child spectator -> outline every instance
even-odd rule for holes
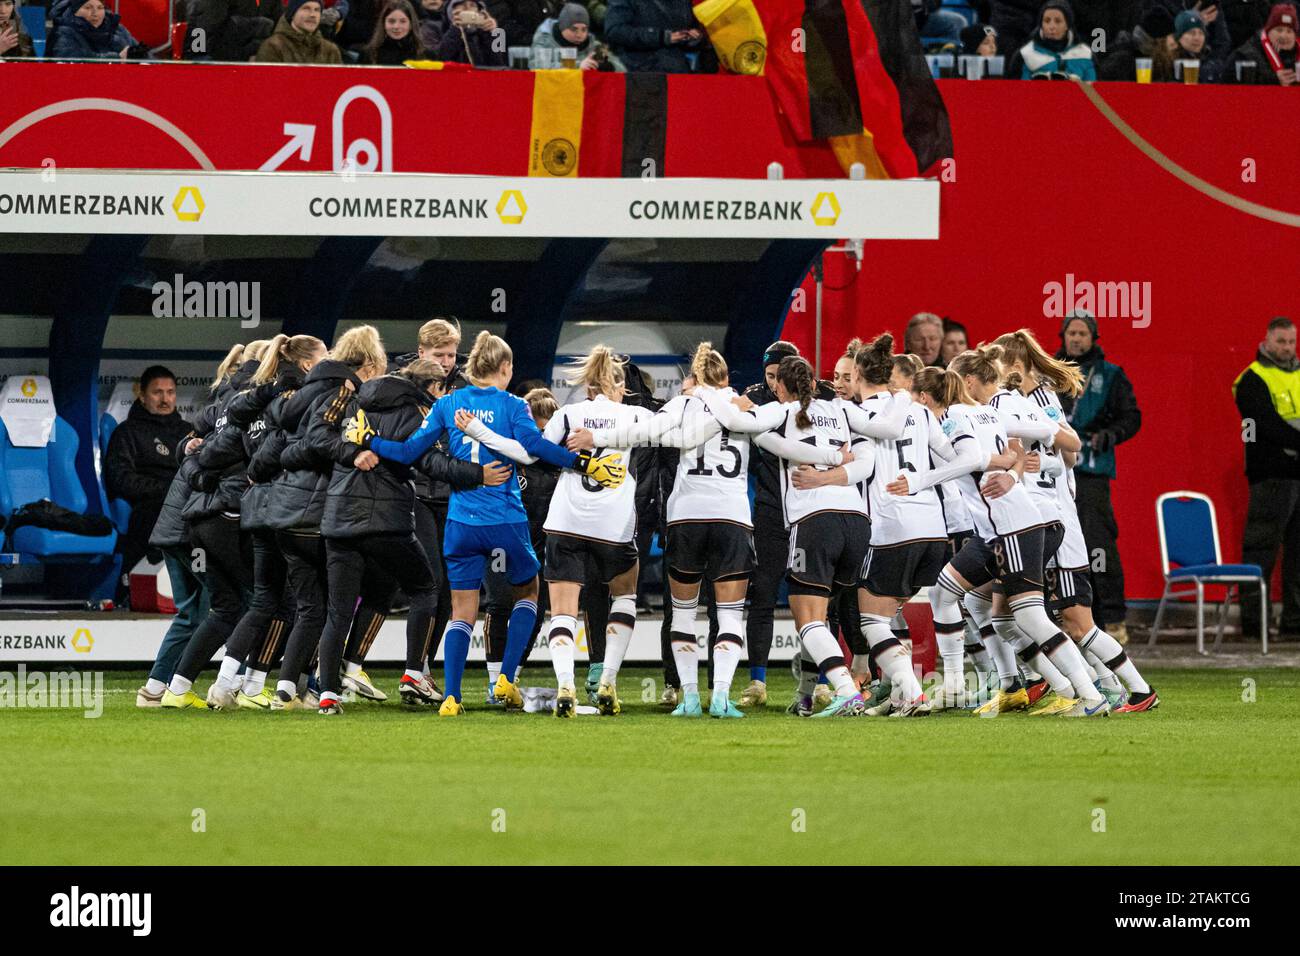
[[[960,36],[963,55],[987,57],[992,57],[998,55],[998,35],[996,30],[991,24],[974,24],[961,29]]]
[[[388,0],[376,24],[374,35],[362,52],[362,62],[378,65],[400,65],[407,60],[426,58],[427,54],[421,43],[415,27],[416,21],[415,10],[407,0]]]
[[[34,46],[32,39],[25,29],[17,9],[17,0],[0,0],[0,58],[35,57]]]
[[[561,49],[573,49],[576,53],[576,61],[579,69],[588,70],[622,71],[623,66],[610,56],[607,50],[590,31],[590,17],[586,8],[577,3],[571,2],[565,4],[556,18],[543,21],[537,28],[532,40],[530,64],[533,69],[545,68],[548,64],[543,63],[542,51],[554,51],[557,58]]]

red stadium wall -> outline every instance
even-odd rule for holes
[[[1118,450],[1118,479],[1112,487],[1129,598],[1157,599],[1162,589],[1154,503],[1157,494],[1183,488],[1207,493],[1216,501],[1224,559],[1239,560],[1246,494],[1240,425],[1229,386],[1251,360],[1269,318],[1283,313],[1300,322],[1300,194],[1300,162],[1295,131],[1300,128],[1300,98],[1284,90],[1102,84],[1095,87],[1127,123],[1174,163],[1238,198],[1292,214],[1293,226],[1271,222],[1203,194],[1163,169],[1124,138],[1072,83],[940,83],[952,118],[956,155],[955,180],[942,186],[940,242],[932,243],[868,242],[860,272],[845,255],[826,254],[822,363],[831,366],[848,337],[888,330],[901,337],[909,315],[925,309],[966,324],[972,343],[1026,325],[1055,351],[1060,321],[1044,315],[1044,285],[1050,282],[1150,282],[1150,324],[1140,328],[1126,318],[1101,318],[1099,345],[1128,372],[1144,415],[1143,431]],[[805,282],[807,310],[787,323],[787,334],[811,351],[813,286]]]
[[[1142,433],[1121,448],[1115,493],[1130,598],[1156,598],[1161,588],[1153,504],[1160,491],[1192,487],[1217,500],[1225,558],[1237,557],[1245,502],[1239,427],[1228,386],[1250,359],[1270,315],[1300,313],[1295,300],[1300,257],[1297,141],[1300,98],[1287,90],[1102,84],[1094,88],[1162,156],[1229,195],[1211,199],[1140,151],[1072,83],[941,82],[952,120],[957,155],[943,188],[939,242],[869,242],[860,272],[841,255],[828,255],[823,350],[828,363],[848,337],[888,330],[900,335],[909,315],[926,309],[964,322],[975,340],[1027,324],[1052,345],[1059,322],[1044,315],[1044,284],[1067,281],[1151,283],[1150,324],[1140,329],[1124,318],[1101,319],[1101,344],[1132,378],[1146,419]],[[4,67],[11,95],[0,99],[0,166],[197,168],[201,162],[177,140],[180,131],[215,169],[256,169],[286,150],[286,122],[316,127],[309,159],[288,152],[276,168],[330,170],[333,139],[380,138],[380,120],[366,104],[352,106],[335,133],[332,113],[341,94],[363,83],[379,91],[391,111],[393,170],[525,175],[529,159],[533,74],[188,64],[9,64]],[[764,177],[769,161],[781,161],[789,177],[838,176],[838,166],[828,150],[791,142],[762,81],[744,77],[671,77],[669,83],[664,176]],[[616,177],[622,168],[623,78],[587,75],[579,174]],[[811,284],[805,313],[793,316],[787,332],[811,348]],[[1232,197],[1292,215],[1288,226],[1244,210]]]

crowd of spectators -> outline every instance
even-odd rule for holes
[[[719,63],[689,0],[275,0],[176,0],[178,15],[189,25],[182,52],[186,59],[331,64],[354,63],[389,65],[423,59],[499,68],[549,68],[668,73],[716,72]],[[1175,82],[1193,60],[1197,82],[1296,85],[1296,5],[1257,0],[978,0],[958,10],[938,0],[912,0],[916,24],[929,52],[1003,58],[1002,76],[1014,79],[1067,78]],[[135,40],[120,15],[105,9],[104,0],[53,0],[47,56],[62,58],[147,58],[150,50]],[[33,57],[32,41],[16,11],[21,0],[0,0],[0,58]]]

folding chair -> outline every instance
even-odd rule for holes
[[[1225,598],[1218,612],[1214,650],[1218,649],[1222,640],[1227,611],[1234,589],[1239,597],[1242,583],[1260,583],[1262,653],[1268,653],[1269,588],[1258,565],[1222,563],[1215,507],[1209,496],[1191,491],[1174,491],[1158,496],[1156,505],[1163,573],[1166,582],[1148,643],[1149,647],[1156,642],[1167,599],[1187,594],[1186,586],[1195,587],[1197,608],[1197,651],[1204,655],[1204,589],[1206,584],[1225,585]]]

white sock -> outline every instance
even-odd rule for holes
[[[960,634],[936,635],[937,643],[944,669],[943,684],[946,691],[953,692],[964,689],[964,635]]]
[[[243,692],[250,697],[255,697],[263,692],[267,672],[263,671],[249,670],[246,674],[243,686]]]
[[[494,687],[499,676],[500,676],[503,662],[497,661],[488,661],[487,665],[488,683],[490,687]]]
[[[234,689],[237,683],[236,676],[243,662],[234,657],[225,656],[221,662],[215,684],[225,689]]]
[[[991,623],[981,628],[981,638],[996,668],[1001,689],[1008,690],[1014,685],[1018,677],[1018,672],[1014,651],[1001,637]]]
[[[1014,651],[1027,682],[1034,683],[1041,679],[1046,680],[1054,692],[1064,697],[1074,698],[1075,694],[1071,683],[1040,650],[1038,645],[1018,627],[1012,615],[999,615],[994,618],[994,626],[1006,645]]]
[[[282,694],[291,699],[298,695],[298,688],[295,682],[287,680],[280,680],[277,684],[277,693]]]
[[[167,685],[159,679],[149,678],[146,683],[145,688],[145,692],[151,696],[157,696],[167,689]]]
[[[548,644],[552,658],[552,662],[558,685],[562,687],[574,687],[574,662],[575,652],[574,643],[577,626],[576,618],[569,615],[552,615],[548,634]]]
[[[890,618],[873,614],[860,614],[860,621],[863,634],[874,654],[876,663],[884,676],[888,678],[893,686],[893,693],[905,701],[912,701],[923,693],[913,669],[910,654],[894,636],[890,627]],[[952,606],[957,606],[954,599]]]
[[[719,640],[715,647],[714,658],[714,690],[729,694],[734,675],[741,658],[742,648],[740,644],[730,640],[725,641]]]
[[[1043,596],[1039,594],[1025,594],[1011,600],[1010,604],[1018,627],[1027,634],[1043,649],[1044,653],[1069,681],[1076,697],[1089,703],[1095,703],[1103,699],[1088,674],[1085,660],[1077,646],[1062,634],[1046,613]]]
[[[1150,687],[1119,643],[1109,634],[1094,626],[1092,630],[1085,636],[1081,646],[1092,652],[1102,662],[1104,667],[1112,671],[1132,693],[1145,694],[1150,693]]]
[[[616,685],[618,673],[629,646],[634,629],[637,610],[636,605],[636,595],[616,596],[612,601],[606,635],[606,649],[601,677],[601,684]]]
[[[839,645],[824,621],[816,621],[805,625],[799,632],[801,643],[808,656],[826,676],[831,683],[837,696],[852,696],[857,693],[856,685],[843,661],[843,656]]]
[[[1091,650],[1084,650],[1084,656],[1092,672],[1097,675],[1097,680],[1103,689],[1118,691],[1123,691],[1123,686],[1118,677]]]
[[[674,640],[671,645],[672,654],[677,670],[682,692],[686,693],[698,693],[699,649],[697,644],[693,639],[688,642],[683,640]]]
[[[183,677],[176,673],[171,679],[168,689],[175,695],[182,696],[192,688],[192,681]]]
[[[344,676],[353,676],[360,672],[363,668],[361,663],[345,660],[343,663],[343,672]]]
[[[414,669],[408,668],[404,670],[404,675],[410,677],[414,680],[419,681],[424,676],[422,669]]]

